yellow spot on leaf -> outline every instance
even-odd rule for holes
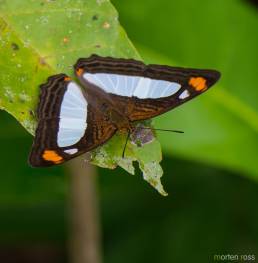
[[[192,77],[191,79],[190,77],[189,84],[189,85],[193,87],[196,91],[203,91],[207,89],[206,80],[205,78],[201,77]]]
[[[68,37],[64,37],[63,40],[63,41],[65,44],[69,42],[69,38]]]
[[[106,22],[103,23],[103,28],[105,29],[109,29],[110,27],[110,23]]]

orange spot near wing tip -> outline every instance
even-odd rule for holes
[[[77,76],[81,76],[83,74],[84,70],[82,68],[78,68],[76,71]]]
[[[45,150],[42,156],[44,160],[54,162],[56,164],[58,164],[62,162],[63,160],[64,159],[55,152],[56,151],[50,150]]]
[[[203,91],[207,89],[206,80],[205,78],[201,77],[191,77],[189,81],[189,85],[195,89],[197,91]]]
[[[66,77],[65,76],[64,81],[68,82],[72,80],[70,77]]]

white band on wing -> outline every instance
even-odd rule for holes
[[[78,142],[83,136],[87,127],[86,118],[87,120],[87,102],[81,91],[79,86],[75,82],[70,82],[68,85],[61,104],[59,127],[57,138],[57,143],[59,147],[65,147],[70,146]]]
[[[141,99],[145,99],[150,98],[152,99],[168,97],[174,94],[181,88],[180,84],[176,82],[172,82],[164,80],[153,79],[144,77],[123,75],[107,73],[94,73],[96,74],[88,73],[84,73],[83,76],[84,79],[96,85],[108,93],[112,93],[117,95],[130,97],[134,96]]]

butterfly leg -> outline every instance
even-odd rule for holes
[[[130,135],[131,131],[129,129],[128,131],[125,144],[123,150],[122,154],[122,158],[124,158],[126,148]]]

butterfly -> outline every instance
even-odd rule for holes
[[[74,66],[75,74],[80,82],[80,86],[65,74],[60,74],[49,77],[46,83],[40,86],[40,96],[37,111],[38,124],[29,160],[32,167],[42,167],[60,164],[81,154],[92,150],[108,141],[115,133],[124,131],[133,132],[135,122],[146,120],[164,113],[188,101],[209,89],[220,77],[220,72],[212,70],[191,69],[158,65],[146,65],[142,62],[132,59],[124,59],[98,56],[94,54],[87,58],[80,58]]]

